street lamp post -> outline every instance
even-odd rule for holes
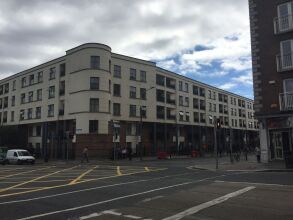
[[[142,152],[143,148],[142,141],[142,134],[143,130],[142,132],[143,126],[143,116],[142,114],[143,108],[140,103],[140,139],[139,150],[140,160],[142,160]],[[150,90],[156,88],[154,86],[150,87],[150,88],[146,90],[146,94],[144,95],[147,95],[147,92],[150,91]]]
[[[220,125],[218,126],[219,120],[220,119],[217,119],[215,115],[213,118],[210,116],[210,119],[213,120],[214,126],[214,152],[216,160],[216,171],[218,168],[218,150],[217,135],[217,126],[218,128]]]

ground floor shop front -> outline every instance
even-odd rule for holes
[[[260,127],[260,138],[262,158],[262,162],[268,162],[274,160],[285,160],[283,161],[291,163],[290,161],[292,157],[293,147],[293,116],[277,116],[279,117],[264,118],[261,120]]]
[[[114,158],[112,153],[131,148],[133,156],[157,156],[159,152],[164,152],[168,155],[190,155],[194,151],[198,152],[198,155],[203,156],[207,153],[214,153],[215,149],[215,141],[217,141],[219,155],[232,152],[253,151],[256,146],[259,146],[259,135],[257,131],[249,130],[227,128],[216,129],[216,140],[214,137],[214,127],[210,126],[188,125],[160,123],[145,123],[122,121],[113,121],[109,122],[108,134],[91,133],[83,134],[79,133],[76,129],[75,120],[69,120],[67,121],[50,122],[35,124],[23,125],[18,128],[22,130],[22,141],[16,146],[9,147],[27,148],[38,157],[44,157],[56,159],[72,159],[81,157],[84,147],[88,148],[90,157],[95,157]],[[1,145],[9,145],[9,141]]]

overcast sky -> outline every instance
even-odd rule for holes
[[[226,90],[248,97],[253,99],[248,6],[248,0],[47,0],[0,0],[0,79],[65,54],[65,51],[80,44],[88,42],[96,42],[109,45],[113,52],[154,61],[161,67]]]

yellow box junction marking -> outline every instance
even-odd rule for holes
[[[65,187],[72,186],[67,183],[67,184],[52,186],[50,186],[38,189],[34,189],[26,191],[10,193],[2,195],[0,195],[0,198],[12,196],[24,194],[40,191],[46,190],[48,189],[52,189]],[[116,178],[121,176],[116,175],[112,176],[110,176],[102,177],[94,179],[80,180],[82,181],[76,182],[75,184],[71,184],[74,185],[79,184],[87,182],[95,181],[105,179]],[[127,176],[136,174],[141,173],[145,173],[149,171],[139,171],[137,172],[136,172],[124,174],[122,176]],[[165,170],[168,168],[159,168],[157,169],[153,169],[149,172],[156,172]]]
[[[14,174],[6,175],[8,176],[2,176],[1,175],[0,180],[5,179],[10,177],[24,174],[29,173],[36,171],[38,171],[48,169],[53,167],[46,167],[44,168],[38,169],[27,171]]]
[[[70,182],[69,185],[75,184],[77,182],[83,178],[83,177],[91,172],[99,166],[95,166],[94,168],[90,169],[83,173],[75,179]]]
[[[74,168],[78,166],[73,166],[75,167],[68,168],[61,170],[48,174],[46,174],[46,175],[35,178],[28,181],[23,182],[7,188],[1,189],[0,188],[0,193],[5,192],[5,191],[19,187],[29,183],[31,183],[38,180],[42,179],[46,177],[51,176],[53,175],[64,171],[73,169]]]
[[[122,175],[121,171],[120,166],[117,166],[117,170],[116,173],[117,171],[117,176],[121,176]]]

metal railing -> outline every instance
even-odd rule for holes
[[[289,14],[291,15],[280,17],[278,17],[274,18],[274,28],[275,34],[279,34],[285,32],[287,32],[293,30],[293,15]]]
[[[293,92],[288,92],[286,93],[280,93],[279,95],[280,111],[288,111],[293,110]]]
[[[280,54],[282,55],[278,54],[276,57],[277,67],[277,71],[280,72],[284,71],[291,70],[293,69],[293,59],[292,52],[289,54]]]

